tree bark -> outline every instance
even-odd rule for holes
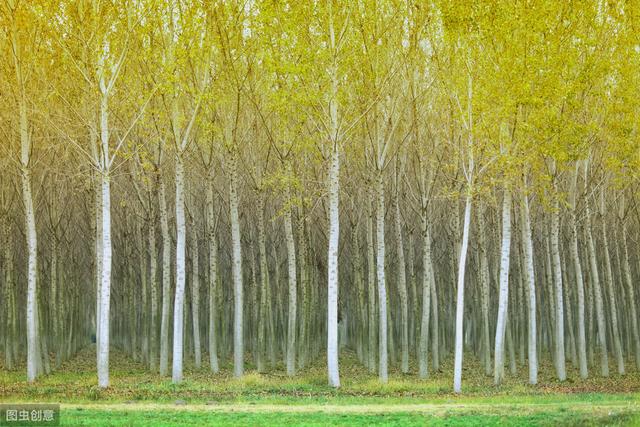
[[[160,375],[165,376],[168,374],[169,336],[169,322],[171,290],[171,238],[169,232],[168,216],[167,211],[166,192],[164,182],[159,175],[159,200],[160,220],[162,239],[162,304],[161,323],[160,346]]]
[[[560,381],[566,380],[564,330],[563,286],[559,244],[560,222],[559,216],[560,210],[557,194],[555,197],[553,211],[551,215],[551,250],[553,274],[553,281],[555,288],[555,346],[555,364],[557,376]]]
[[[385,240],[384,219],[385,213],[384,190],[384,183],[382,171],[378,171],[376,179],[376,201],[377,205],[376,212],[376,219],[377,271],[378,293],[379,317],[378,321],[379,327],[379,378],[382,383],[388,383],[388,362],[387,335],[388,331],[387,326],[388,317],[387,308],[387,297],[385,273]]]
[[[522,243],[526,273],[524,274],[526,286],[528,290],[528,351],[529,373],[529,384],[537,384],[538,363],[537,360],[537,337],[536,308],[536,292],[534,268],[533,255],[533,247],[531,235],[531,223],[528,197],[524,192],[522,196],[521,215],[521,221]]]
[[[499,386],[504,378],[504,343],[506,327],[508,320],[509,277],[510,254],[511,238],[511,194],[510,190],[505,188],[503,197],[502,216],[502,239],[500,269],[499,295],[498,316],[496,326],[495,344],[494,355],[494,383]]]
[[[369,191],[368,198],[368,208],[366,236],[367,254],[367,268],[368,300],[368,363],[370,372],[376,372],[377,334],[376,309],[376,294],[375,289],[376,285],[374,247],[373,237],[374,219],[373,193]]]
[[[208,241],[209,249],[209,310],[209,351],[210,367],[213,373],[219,373],[217,334],[217,282],[218,268],[217,264],[218,248],[215,223],[214,200],[214,188],[213,175],[210,173],[207,179],[206,200]]]
[[[485,375],[490,376],[492,372],[491,359],[491,348],[490,344],[491,338],[489,320],[489,294],[490,276],[487,252],[487,245],[485,233],[485,225],[484,216],[485,208],[481,204],[477,211],[478,227],[478,234],[480,257],[480,265],[481,299],[482,323],[483,335],[484,361]]]
[[[173,345],[172,378],[174,384],[182,383],[183,371],[184,318],[184,306],[186,271],[186,235],[185,202],[184,190],[185,184],[184,167],[181,153],[177,153],[175,161],[176,207],[176,284],[174,308]]]
[[[284,220],[287,251],[288,271],[288,292],[289,296],[288,307],[287,346],[286,359],[287,375],[291,376],[295,375],[296,369],[296,358],[297,306],[297,290],[295,240],[294,240],[290,190],[288,188],[287,193],[287,202],[288,206],[286,209]],[[289,173],[291,173],[291,169],[289,165]]]
[[[338,359],[338,260],[339,238],[339,158],[338,147],[334,144],[331,154],[329,173],[329,228],[328,268],[327,319],[327,349],[329,385],[336,388],[340,386]],[[336,107],[334,101],[331,105],[332,108],[332,117],[338,114],[333,111]],[[337,116],[334,123],[337,132]]]
[[[431,289],[434,277],[431,253],[431,239],[427,205],[426,200],[422,201],[421,216],[423,256],[422,261],[423,266],[422,285],[422,312],[420,330],[420,336],[418,360],[419,364],[419,378],[428,378],[428,348],[429,326],[431,303]]]
[[[398,282],[398,289],[400,302],[401,320],[400,330],[401,334],[401,370],[404,374],[409,372],[409,335],[408,312],[406,269],[400,212],[399,199],[399,177],[396,180],[396,192],[394,200],[395,214],[395,231],[397,260]]]
[[[196,369],[200,369],[202,365],[202,357],[200,333],[200,291],[199,252],[198,239],[195,224],[192,224],[193,229],[192,233],[191,246],[192,268],[191,292],[192,300],[192,319],[193,339],[195,362]]]
[[[234,368],[234,376],[237,378],[242,376],[244,372],[244,350],[243,319],[243,292],[242,259],[241,240],[238,207],[238,194],[237,147],[233,147],[230,154],[229,161],[230,187],[229,185],[230,209],[231,230],[232,240],[232,268],[234,299],[234,332],[233,336]]]
[[[461,393],[462,364],[463,352],[463,329],[464,307],[464,289],[466,262],[470,228],[471,212],[471,195],[467,193],[465,204],[465,208],[463,228],[463,234],[458,267],[457,284],[456,314],[455,333],[455,348],[454,371],[454,393]]]

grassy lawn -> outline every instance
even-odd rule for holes
[[[291,425],[302,426],[370,426],[374,425],[399,426],[547,426],[566,425],[570,426],[633,425],[640,423],[640,418],[634,418],[628,414],[599,415],[577,414],[569,411],[563,412],[543,412],[520,415],[498,415],[479,412],[471,412],[460,414],[431,415],[420,413],[395,412],[372,414],[365,413],[357,414],[329,414],[317,412],[308,414],[267,412],[247,412],[229,413],[194,411],[135,411],[75,410],[66,410],[62,416],[63,425],[74,426],[156,426],[187,425],[202,426],[206,425],[225,426],[287,426]]]
[[[97,388],[94,349],[88,348],[51,375],[41,378],[33,385],[27,384],[23,367],[14,371],[0,370],[0,402],[61,402],[63,425],[109,426],[124,425],[144,426],[149,425],[405,425],[640,425],[640,375],[633,369],[624,377],[613,374],[608,378],[595,377],[584,381],[578,379],[578,372],[568,364],[568,381],[557,383],[550,362],[542,362],[539,385],[531,386],[526,383],[526,366],[520,366],[518,376],[509,376],[502,387],[494,387],[491,378],[484,375],[479,362],[469,355],[465,358],[462,395],[452,394],[451,360],[445,359],[441,371],[432,373],[428,380],[419,380],[415,374],[406,375],[392,369],[388,385],[381,385],[376,376],[357,363],[353,354],[345,351],[341,356],[341,387],[336,390],[326,385],[325,361],[318,359],[295,377],[286,377],[283,365],[266,374],[257,373],[248,360],[247,373],[242,379],[233,379],[230,365],[224,365],[220,374],[212,375],[206,367],[198,370],[187,364],[184,383],[173,386],[169,378],[150,373],[118,351],[113,351],[111,357],[111,387],[105,391]]]

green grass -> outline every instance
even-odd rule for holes
[[[546,412],[522,415],[497,415],[477,413],[453,414],[438,416],[416,413],[362,414],[336,414],[314,413],[306,414],[284,413],[221,413],[196,411],[192,412],[178,411],[131,411],[69,410],[62,413],[62,426],[159,426],[186,425],[201,426],[205,425],[226,426],[272,426],[276,425],[297,426],[373,426],[377,425],[396,426],[559,426],[639,425],[640,419],[629,415],[621,414],[596,416],[566,412]]]
[[[245,377],[233,379],[231,364],[223,364],[221,373],[213,374],[205,367],[197,369],[187,361],[183,383],[174,386],[169,378],[151,372],[114,349],[111,354],[110,387],[105,390],[98,389],[95,367],[95,349],[87,348],[50,375],[38,379],[35,384],[27,384],[24,365],[13,371],[0,369],[0,402],[58,402],[63,404],[62,415],[63,425],[109,426],[130,425],[138,426],[187,425],[410,425],[463,426],[472,425],[640,425],[640,374],[628,363],[629,373],[623,376],[613,374],[608,378],[598,378],[596,369],[592,369],[593,378],[580,380],[576,369],[568,363],[568,380],[562,383],[555,380],[553,366],[547,361],[541,362],[538,386],[527,385],[527,366],[519,366],[517,375],[508,375],[503,386],[495,387],[491,378],[484,375],[480,362],[471,355],[466,355],[463,376],[463,394],[452,394],[452,360],[445,357],[440,372],[432,372],[427,380],[418,380],[414,364],[409,376],[392,367],[388,384],[380,384],[376,375],[368,372],[349,351],[341,354],[341,387],[335,390],[327,385],[325,361],[320,357],[293,377],[288,377],[282,364],[263,374],[257,372],[248,357]]]
[[[327,385],[325,361],[321,359],[316,360],[293,377],[287,377],[282,364],[264,375],[256,372],[248,358],[246,374],[242,379],[233,379],[231,365],[223,365],[220,374],[213,374],[205,367],[197,369],[187,362],[183,384],[173,385],[170,379],[150,372],[118,351],[111,351],[110,386],[106,391],[97,387],[94,349],[87,348],[52,374],[38,379],[35,384],[27,384],[24,366],[12,371],[0,369],[0,399],[6,401],[68,402],[109,402],[144,401],[169,403],[179,399],[190,403],[221,402],[247,402],[293,404],[327,403],[338,404],[369,403],[442,403],[463,401],[467,402],[532,403],[557,402],[640,402],[640,374],[632,369],[625,377],[613,374],[608,378],[598,378],[596,369],[591,370],[592,378],[580,381],[577,370],[568,364],[568,380],[561,383],[554,378],[554,369],[548,361],[542,361],[540,369],[539,384],[535,386],[528,385],[526,366],[519,366],[517,375],[508,375],[504,384],[498,388],[493,385],[493,379],[484,375],[479,362],[469,354],[465,358],[462,395],[452,394],[452,360],[445,358],[440,371],[432,372],[427,380],[418,380],[414,365],[410,375],[403,374],[392,367],[388,384],[380,384],[376,375],[368,372],[349,351],[341,354],[341,387],[336,390]]]

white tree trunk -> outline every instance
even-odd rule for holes
[[[149,366],[151,371],[155,372],[157,368],[157,328],[158,294],[157,271],[157,264],[156,235],[155,210],[149,223],[148,249],[149,253],[150,273],[151,301],[150,335]]]
[[[329,385],[336,388],[340,386],[338,358],[338,262],[339,236],[339,154],[337,145],[334,144],[331,154],[329,173],[329,229],[328,262],[327,327],[327,351],[328,373]],[[332,117],[337,114],[332,111]],[[332,103],[333,110],[335,103]]]
[[[200,293],[199,260],[199,254],[198,239],[195,225],[193,225],[192,240],[191,245],[192,267],[191,293],[192,299],[192,322],[195,363],[195,368],[200,369],[202,364],[202,358],[200,332]]]
[[[58,285],[58,254],[59,250],[58,243],[58,237],[56,233],[52,238],[53,242],[51,250],[50,273],[50,293],[51,297],[50,306],[50,315],[53,326],[53,344],[56,355],[56,368],[60,368],[62,361],[62,341],[60,331],[60,301]]]
[[[377,204],[376,213],[376,234],[377,256],[377,271],[378,293],[379,315],[378,323],[379,327],[379,378],[382,383],[388,383],[388,360],[387,337],[387,302],[385,272],[385,252],[384,219],[385,213],[384,190],[384,183],[382,171],[378,171],[378,175],[376,179],[376,200]]]
[[[37,376],[38,362],[37,341],[38,343],[38,326],[36,320],[38,307],[36,295],[37,289],[37,239],[35,218],[31,186],[30,170],[28,166],[28,159],[25,166],[24,158],[21,176],[23,201],[25,208],[25,216],[28,260],[27,263],[27,316],[26,320],[27,324],[27,377],[29,382],[34,382]]]
[[[531,225],[528,196],[525,194],[522,195],[521,222],[522,242],[523,247],[525,267],[526,267],[525,281],[528,291],[528,351],[529,373],[529,384],[537,384],[537,374],[538,370],[537,355],[537,345],[536,341],[537,337],[536,308],[536,294],[533,255],[533,245],[531,235]]]
[[[398,283],[398,287],[400,303],[401,317],[401,369],[403,373],[409,373],[409,345],[408,312],[407,290],[406,277],[406,267],[400,214],[399,199],[399,189],[397,188],[394,202],[395,206],[395,231],[397,259]],[[395,182],[399,182],[398,178]]]
[[[296,369],[296,340],[297,292],[296,269],[296,259],[292,220],[292,212],[290,200],[290,190],[287,190],[287,200],[288,206],[286,209],[284,220],[288,261],[288,283],[289,287],[288,292],[289,296],[288,307],[287,346],[286,359],[287,375],[291,376],[295,375]],[[289,174],[292,170],[289,166]]]
[[[217,255],[218,249],[215,226],[214,197],[214,187],[213,176],[210,174],[207,180],[206,199],[208,240],[209,246],[209,342],[209,349],[210,367],[213,373],[219,373],[219,366],[217,350],[217,306],[216,302],[217,288]]]
[[[98,377],[99,387],[104,388],[109,387],[109,365],[110,311],[110,293],[112,258],[111,225],[110,210],[110,178],[106,172],[102,172],[101,177],[102,199],[102,270],[100,302],[100,335],[98,351]]]
[[[25,212],[25,230],[27,250],[27,305],[26,309],[27,339],[27,376],[28,382],[34,382],[38,374],[38,341],[39,343],[37,316],[38,311],[37,292],[37,237],[35,216],[31,184],[31,143],[27,113],[27,102],[25,90],[25,81],[22,74],[20,55],[20,48],[18,42],[16,22],[14,17],[13,29],[11,36],[12,48],[15,68],[16,80],[18,87],[20,154],[20,164],[22,195]]]
[[[463,329],[464,307],[464,287],[466,263],[467,253],[469,238],[471,214],[471,194],[466,195],[463,229],[463,234],[458,267],[457,284],[456,314],[455,335],[454,381],[454,393],[461,393],[461,385],[463,353]]]
[[[611,321],[612,330],[615,354],[617,364],[618,372],[621,375],[625,373],[624,360],[618,322],[618,313],[617,304],[614,287],[614,282],[611,264],[611,257],[609,252],[608,235],[606,224],[603,219],[602,224],[603,252],[605,269],[605,280],[608,290]],[[600,212],[603,216],[604,210]]]
[[[511,228],[511,190],[505,189],[503,197],[502,216],[502,237],[499,288],[498,315],[496,326],[495,345],[494,352],[495,356],[494,361],[494,383],[497,385],[501,384],[504,377],[504,344],[506,325],[508,318],[509,264],[510,266]]]
[[[176,286],[174,308],[173,349],[172,382],[175,384],[182,382],[183,370],[183,351],[184,329],[184,300],[185,290],[186,268],[185,251],[186,253],[186,230],[184,188],[184,167],[181,153],[177,153],[175,169],[176,200]]]
[[[160,220],[162,239],[162,304],[161,323],[160,346],[160,375],[164,376],[168,374],[169,336],[169,326],[171,279],[171,238],[169,232],[168,216],[167,211],[166,192],[164,182],[159,176],[159,200]]]
[[[99,321],[100,336],[98,342],[98,362],[97,366],[99,387],[106,388],[109,384],[109,349],[110,327],[110,293],[112,261],[111,225],[110,208],[110,177],[109,164],[110,160],[109,147],[108,96],[104,88],[104,76],[101,74],[101,82],[102,94],[100,106],[100,122],[102,154],[100,175],[101,183],[101,250],[101,272]]]
[[[428,344],[429,326],[431,302],[431,284],[433,277],[433,268],[431,254],[431,243],[430,228],[426,203],[423,201],[421,216],[422,233],[423,257],[422,261],[423,265],[422,288],[422,311],[420,331],[420,336],[418,360],[419,364],[419,378],[428,378]]]
[[[478,240],[480,255],[480,271],[479,271],[481,286],[481,300],[482,322],[482,334],[484,353],[484,363],[485,375],[490,376],[492,372],[491,359],[491,338],[489,322],[489,293],[490,279],[489,264],[488,260],[484,218],[485,210],[484,206],[480,204],[477,214],[478,226]]]
[[[243,311],[243,287],[242,264],[241,240],[238,207],[239,202],[238,197],[237,157],[236,146],[231,151],[229,162],[230,184],[229,190],[230,202],[230,212],[232,243],[232,269],[234,296],[234,341],[233,345],[234,355],[234,377],[241,377],[244,372]]]
[[[368,356],[369,372],[376,372],[377,334],[376,315],[376,294],[375,290],[376,280],[375,273],[374,240],[373,238],[374,218],[373,192],[369,192],[368,199],[368,208],[366,237],[367,251],[367,271],[368,293]]]
[[[559,241],[560,226],[559,221],[560,208],[558,199],[556,195],[551,219],[551,248],[553,275],[553,280],[555,288],[555,362],[558,379],[563,382],[566,378],[565,356],[564,331],[564,317],[563,294],[563,288]]]
[[[257,367],[259,372],[265,372],[265,336],[268,328],[270,328],[267,317],[271,315],[271,305],[268,296],[270,294],[269,273],[267,262],[265,224],[264,212],[265,206],[265,197],[262,192],[258,197],[258,222],[257,226],[258,230],[258,251],[260,270],[260,306],[258,322],[258,331],[257,346],[258,344]],[[272,342],[269,342],[270,349],[276,344]]]
[[[578,301],[577,300],[578,308],[578,354],[580,374],[582,379],[586,379],[588,376],[586,346],[584,308],[584,286],[582,268],[579,255],[578,246],[578,229],[576,215],[576,200],[577,186],[578,166],[577,164],[573,178],[571,200],[571,238],[570,247],[571,256],[574,266],[575,279]]]

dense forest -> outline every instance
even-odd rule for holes
[[[524,366],[522,382],[537,383],[539,361],[551,360],[560,382],[575,368],[582,379],[640,369],[640,342],[637,283],[640,278],[639,136],[640,90],[640,5],[633,1],[356,0],[352,1],[193,0],[2,0],[0,11],[0,215],[0,349],[4,370],[23,369],[30,383],[55,370],[66,360],[95,341],[98,386],[109,387],[109,349],[119,348],[151,370],[181,383],[185,362],[216,372],[229,362],[238,378],[248,370],[267,372],[283,366],[292,377],[317,359],[326,360],[328,384],[340,387],[340,351],[351,351],[384,384],[392,368],[426,380],[451,357],[453,391],[462,391],[464,358],[477,358],[497,385]]]

